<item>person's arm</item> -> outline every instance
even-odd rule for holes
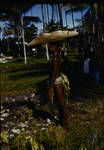
[[[52,75],[50,81],[50,86],[53,87],[54,85],[54,83],[57,77],[59,66],[58,67],[59,61],[59,60],[57,56],[56,55],[54,59],[53,57],[53,66]]]
[[[57,77],[58,67],[58,60],[56,56],[55,57],[54,59],[53,57],[53,62],[52,66],[53,64],[53,69],[50,71],[52,71],[52,75],[50,81],[48,92],[48,96],[49,100],[53,103],[54,91],[54,83]]]

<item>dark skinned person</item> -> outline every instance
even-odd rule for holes
[[[62,126],[66,129],[68,126],[68,112],[66,100],[65,95],[65,91],[64,93],[62,82],[62,78],[60,74],[61,74],[61,62],[60,49],[57,43],[58,42],[53,42],[55,43],[51,43],[48,45],[49,51],[50,52],[52,53],[51,63],[50,70],[50,80],[48,93],[48,97],[50,100],[50,102],[53,98],[53,94],[54,95],[55,101],[56,104],[58,109],[60,122]]]

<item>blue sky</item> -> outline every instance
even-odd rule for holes
[[[27,16],[38,16],[42,21],[42,18],[41,5],[39,4],[32,6],[31,9],[30,9],[25,13],[22,15]],[[67,24],[69,28],[72,28],[73,26],[72,21],[72,17],[71,13],[67,15]],[[34,24],[38,27],[38,31],[39,33],[42,32],[43,24],[42,22],[40,23],[36,23]],[[64,27],[66,25],[65,14],[65,9],[64,6],[62,10],[63,21]],[[74,19],[77,20],[75,19],[80,19],[81,18],[81,14],[79,11],[78,13],[74,13]],[[49,12],[49,16],[51,20],[52,10],[52,9],[50,5],[48,5]],[[1,27],[3,28],[4,24],[4,22],[0,22]],[[57,21],[56,17],[57,18],[56,12],[54,12],[54,16]],[[84,11],[84,13],[88,10],[88,6]],[[75,20],[75,25],[78,25],[78,22],[77,23]],[[2,33],[0,33],[1,35],[2,38]]]
[[[33,16],[37,16],[41,18],[42,21],[41,7],[39,4],[34,6],[28,11],[28,12],[24,14],[24,15],[28,16],[26,15]],[[68,27],[73,27],[72,22],[72,17],[70,13],[68,16],[67,14]],[[65,9],[64,7],[62,12],[63,18],[63,24],[66,25],[65,14]],[[80,19],[81,18],[81,14],[79,13],[74,13],[74,19]],[[42,23],[37,23],[39,24],[35,24],[41,32],[42,28]],[[50,13],[50,18],[51,16],[51,7],[52,6],[48,5],[49,11],[50,9],[49,15]],[[54,14],[56,17],[55,11]],[[77,25],[77,22],[74,23]]]
[[[39,5],[35,5],[29,10],[28,11],[28,12],[23,15],[25,15],[28,16],[26,15],[31,16],[36,16],[40,17],[41,21],[42,20],[41,5],[37,4]],[[72,17],[71,13],[67,15],[67,23],[69,28],[72,28],[73,26],[72,21]],[[62,11],[63,21],[64,27],[66,25],[65,14],[65,10],[67,10],[63,7]],[[81,12],[76,12],[75,11],[74,16],[75,21],[77,19],[81,19]],[[38,27],[39,31],[39,33],[42,29],[43,23],[37,23],[39,24],[34,24]],[[49,4],[48,6],[50,17],[51,20],[51,12],[52,14],[51,10],[51,6]],[[85,13],[88,9],[88,8],[87,6],[83,13]],[[74,21],[76,26],[77,24],[78,26],[78,22]],[[54,15],[56,19],[56,14],[54,11]]]

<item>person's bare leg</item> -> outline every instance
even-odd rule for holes
[[[59,86],[58,84],[56,88],[55,86],[55,90],[56,102],[57,103],[60,116],[60,120],[63,126],[66,128],[68,127],[68,110],[66,104],[65,95],[64,94],[62,85],[60,84]]]

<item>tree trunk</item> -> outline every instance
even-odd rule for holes
[[[72,20],[73,28],[75,28],[74,19],[73,8],[71,7],[72,16]]]
[[[24,56],[25,64],[27,64],[27,59],[26,52],[25,39],[24,34],[23,21],[23,17],[21,17],[21,21],[22,33],[23,45],[24,52]]]
[[[52,17],[51,20],[53,24],[54,21],[54,4],[50,5],[52,6]]]
[[[46,5],[44,3],[43,5],[44,17],[44,22],[46,26],[48,23],[47,18],[48,20],[47,14]]]
[[[83,10],[81,8],[81,13],[82,25],[83,31],[84,29],[84,23],[83,14]]]
[[[67,14],[65,12],[65,16],[66,26],[68,25],[67,22]]]
[[[58,8],[60,21],[60,26],[63,27],[63,23],[62,16],[62,7],[60,1],[61,0],[58,0]]]
[[[59,21],[58,11],[58,7],[56,3],[56,12],[57,20],[57,24]]]
[[[43,26],[43,32],[45,28],[45,22],[44,17],[43,4],[41,4],[41,10],[42,14]]]
[[[48,23],[49,25],[49,14],[48,3],[46,6],[47,11],[47,15]]]

